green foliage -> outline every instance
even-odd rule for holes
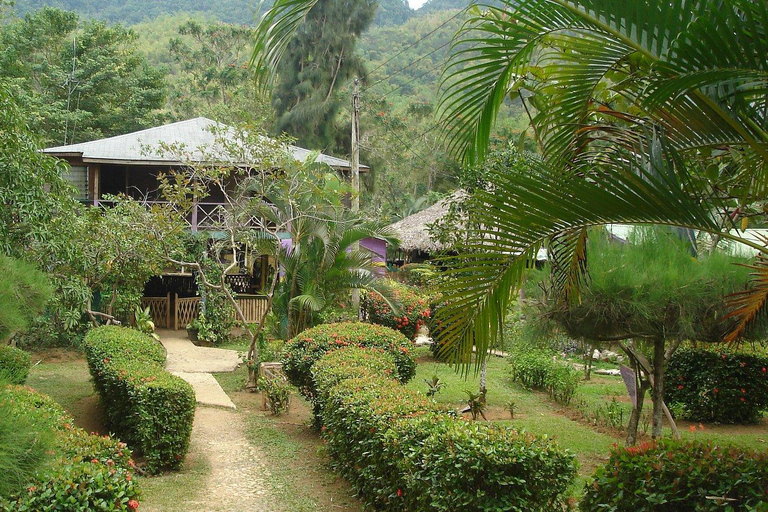
[[[31,367],[31,357],[29,353],[15,347],[4,345],[0,345],[0,383],[21,384],[25,382]]]
[[[318,2],[308,13],[301,30],[296,33],[288,46],[287,57],[283,62],[279,74],[279,80],[272,93],[272,101],[276,112],[277,122],[274,131],[278,134],[286,133],[295,138],[300,146],[316,148],[331,148],[341,153],[346,153],[349,130],[338,130],[335,118],[341,103],[340,91],[354,78],[365,75],[362,61],[355,53],[355,46],[360,34],[372,23],[378,3],[370,0],[356,0],[352,2],[336,0],[329,0],[324,2]],[[261,24],[268,23],[268,14]]]
[[[434,285],[439,275],[439,272],[434,265],[427,263],[419,264],[413,263],[409,263],[404,265],[397,270],[397,280],[407,285],[424,290],[433,285]]]
[[[47,7],[3,26],[0,32],[0,40],[7,51],[0,55],[0,67],[3,77],[15,79],[22,87],[24,101],[29,111],[30,121],[48,142],[72,143],[135,131],[155,124],[159,118],[159,110],[164,104],[164,88],[163,75],[147,65],[146,60],[135,52],[133,46],[136,36],[132,31],[119,25],[108,26],[104,23],[92,20],[81,22],[77,14]]]
[[[676,352],[671,359],[667,367],[667,385],[664,397],[671,409],[676,411],[682,418],[699,422],[737,423],[754,423],[760,420],[763,412],[768,411],[768,357],[743,354],[737,352],[689,349]]]
[[[423,295],[415,288],[390,280],[385,284],[391,291],[391,297],[389,302],[378,292],[369,292],[361,297],[361,307],[365,312],[365,319],[372,323],[388,327],[399,331],[410,340],[414,339],[422,325],[426,323],[432,314],[429,308],[429,298]],[[400,311],[396,313],[388,303],[393,302]]]
[[[581,510],[588,511],[612,510],[617,512],[643,510],[667,511],[674,512],[729,510],[763,510],[768,503],[768,455],[764,452],[760,453],[726,446],[716,447],[709,443],[664,440],[658,443],[648,442],[636,447],[624,448],[614,448],[607,463],[596,471],[593,482],[586,484],[584,498],[581,503]]]
[[[139,490],[133,478],[134,465],[130,451],[125,444],[109,437],[98,437],[73,426],[73,419],[50,398],[22,387],[8,387],[0,392],[0,466],[5,462],[4,456],[9,454],[2,442],[10,438],[3,435],[12,435],[19,444],[13,446],[17,450],[26,449],[16,467],[4,468],[0,494],[0,511],[52,511],[56,510],[87,511],[128,511],[137,509]],[[17,485],[9,492],[3,492],[15,479]],[[12,431],[5,430],[9,420]]]
[[[278,378],[276,379],[263,379],[260,383],[260,387],[263,393],[265,393],[268,407],[272,415],[279,415],[288,410],[290,405],[290,397],[291,391],[290,386],[283,380]]]
[[[568,405],[574,397],[582,376],[580,372],[574,368],[567,362],[558,361],[555,354],[549,351],[529,347],[522,350],[517,350],[510,358],[513,380],[530,389],[545,390],[552,399],[564,405]]]
[[[51,294],[51,287],[46,276],[32,265],[0,254],[0,344],[6,342],[13,334],[26,328],[42,312]]]
[[[347,346],[356,346],[382,349],[391,354],[395,361],[396,370],[392,376],[404,383],[410,380],[415,373],[416,366],[412,353],[412,343],[401,334],[389,328],[365,323],[352,322],[348,323],[326,324],[304,331],[286,343],[283,356],[283,368],[290,382],[297,387],[304,396],[311,400],[317,395],[311,373],[311,369],[315,362],[328,352]]]
[[[440,392],[445,385],[445,383],[441,381],[437,375],[433,375],[431,379],[424,379],[424,381],[428,387],[426,394],[427,397],[434,398],[436,394]]]
[[[134,330],[112,326],[104,326],[91,330],[82,341],[89,367],[95,386],[105,405],[110,427],[146,458],[148,471],[155,472],[165,469],[176,469],[180,467],[188,449],[195,409],[195,396],[192,387],[181,379],[164,371],[165,355],[163,347],[153,339]]]
[[[418,392],[406,389],[389,377],[397,371],[391,356],[376,350],[350,347],[331,352],[319,360],[312,370],[319,397],[323,436],[336,469],[351,482],[366,503],[377,510],[464,511],[551,510],[563,502],[563,494],[575,475],[575,464],[572,456],[559,450],[551,441],[519,433],[506,427],[452,418]]]
[[[725,296],[743,289],[748,279],[748,269],[734,264],[746,261],[717,251],[695,258],[691,256],[689,244],[671,232],[661,229],[655,230],[637,230],[628,244],[614,243],[601,233],[593,233],[588,242],[589,281],[578,304],[572,304],[567,308],[560,308],[557,297],[551,298],[548,314],[566,328],[572,336],[594,339],[628,335],[667,339],[721,340],[728,330],[721,320],[725,312]]]
[[[61,176],[65,165],[39,152],[40,145],[37,137],[33,135],[29,115],[22,106],[21,92],[7,80],[0,79],[0,162],[0,209],[0,253],[20,257],[24,256],[30,244],[39,238],[39,234],[59,209],[67,209],[73,205],[70,189]]]

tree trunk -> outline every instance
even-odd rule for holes
[[[644,402],[644,398],[646,393],[650,387],[650,385],[647,379],[642,378],[641,374],[637,372],[639,385],[637,391],[637,407],[633,408],[631,413],[627,431],[626,446],[633,446],[637,443],[638,428],[642,413]],[[638,369],[635,364],[636,373]]]
[[[481,367],[479,389],[480,399],[483,404],[487,403],[486,402],[486,396],[487,390],[486,386],[487,368],[487,364],[488,358],[491,354],[487,354],[484,359]]]
[[[665,346],[664,339],[654,339],[653,374],[653,418],[652,439],[660,438],[662,433],[662,425],[664,413],[664,381],[665,365],[666,361],[665,356]]]

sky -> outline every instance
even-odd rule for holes
[[[413,9],[417,9],[421,7],[426,1],[427,0],[408,0],[409,6]]]

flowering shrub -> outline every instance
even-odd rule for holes
[[[593,481],[586,485],[584,498],[580,504],[583,511],[599,511],[608,510],[633,512],[639,510],[669,511],[764,510],[768,503],[768,454],[749,451],[733,447],[715,447],[710,443],[665,440],[658,443],[650,442],[634,447],[613,449],[607,463],[596,471]]]
[[[680,350],[671,358],[667,371],[665,397],[671,408],[684,418],[694,421],[730,423],[756,423],[761,417],[763,412],[768,410],[768,358],[729,352],[720,352],[704,350]]]
[[[188,383],[164,370],[165,354],[163,347],[153,339],[137,331],[114,326],[105,326],[91,330],[84,338],[83,345],[95,386],[105,404],[110,429],[114,431],[146,458],[148,472],[156,472],[162,469],[176,469],[180,466],[188,449],[195,408],[195,393]]]
[[[0,510],[7,511],[129,511],[138,508],[139,489],[133,478],[134,465],[130,451],[125,444],[114,439],[89,434],[73,425],[73,419],[50,398],[23,387],[8,387],[3,393],[0,403],[2,413],[32,419],[38,427],[54,434],[53,449],[49,452],[50,462],[39,469],[34,478],[23,491],[0,499]]]
[[[550,397],[559,403],[567,405],[571,402],[581,381],[581,373],[571,366],[565,363],[556,360],[554,354],[548,351],[533,348],[516,351],[510,358],[513,381],[519,382],[524,386],[530,389],[537,389],[546,391]]]
[[[392,355],[380,350],[349,347],[327,353],[313,366],[312,373],[317,390],[322,434],[336,469],[352,483],[363,500],[374,509],[396,511],[556,510],[563,500],[563,495],[575,476],[576,469],[573,457],[557,448],[550,440],[536,438],[502,426],[453,418],[419,392],[404,388],[393,377],[398,371]]]
[[[399,331],[409,339],[413,340],[421,327],[427,322],[431,315],[428,298],[422,295],[414,288],[389,280],[387,286],[391,288],[394,300],[398,304],[401,311],[397,316],[389,305],[380,294],[373,292],[366,293],[361,300],[361,307],[365,312],[367,321],[394,329]]]
[[[316,395],[311,373],[312,365],[329,351],[348,346],[373,347],[382,349],[393,355],[396,367],[395,377],[404,383],[408,381],[414,376],[416,367],[412,353],[412,343],[401,334],[386,327],[357,322],[325,324],[304,331],[286,343],[282,361],[284,370],[289,380],[308,400],[313,400]]]
[[[22,350],[11,346],[4,345],[0,345],[0,381],[6,380],[12,384],[22,384],[26,381],[31,365],[31,358],[28,352]]]

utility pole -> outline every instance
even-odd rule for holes
[[[351,155],[351,174],[353,193],[351,201],[351,211],[355,214],[359,214],[359,194],[360,190],[359,175],[359,80],[355,77],[352,101]],[[361,315],[360,308],[360,293],[358,289],[352,290],[352,304],[353,310],[357,311],[358,319]],[[355,251],[359,250],[359,244],[356,243],[353,249]]]

